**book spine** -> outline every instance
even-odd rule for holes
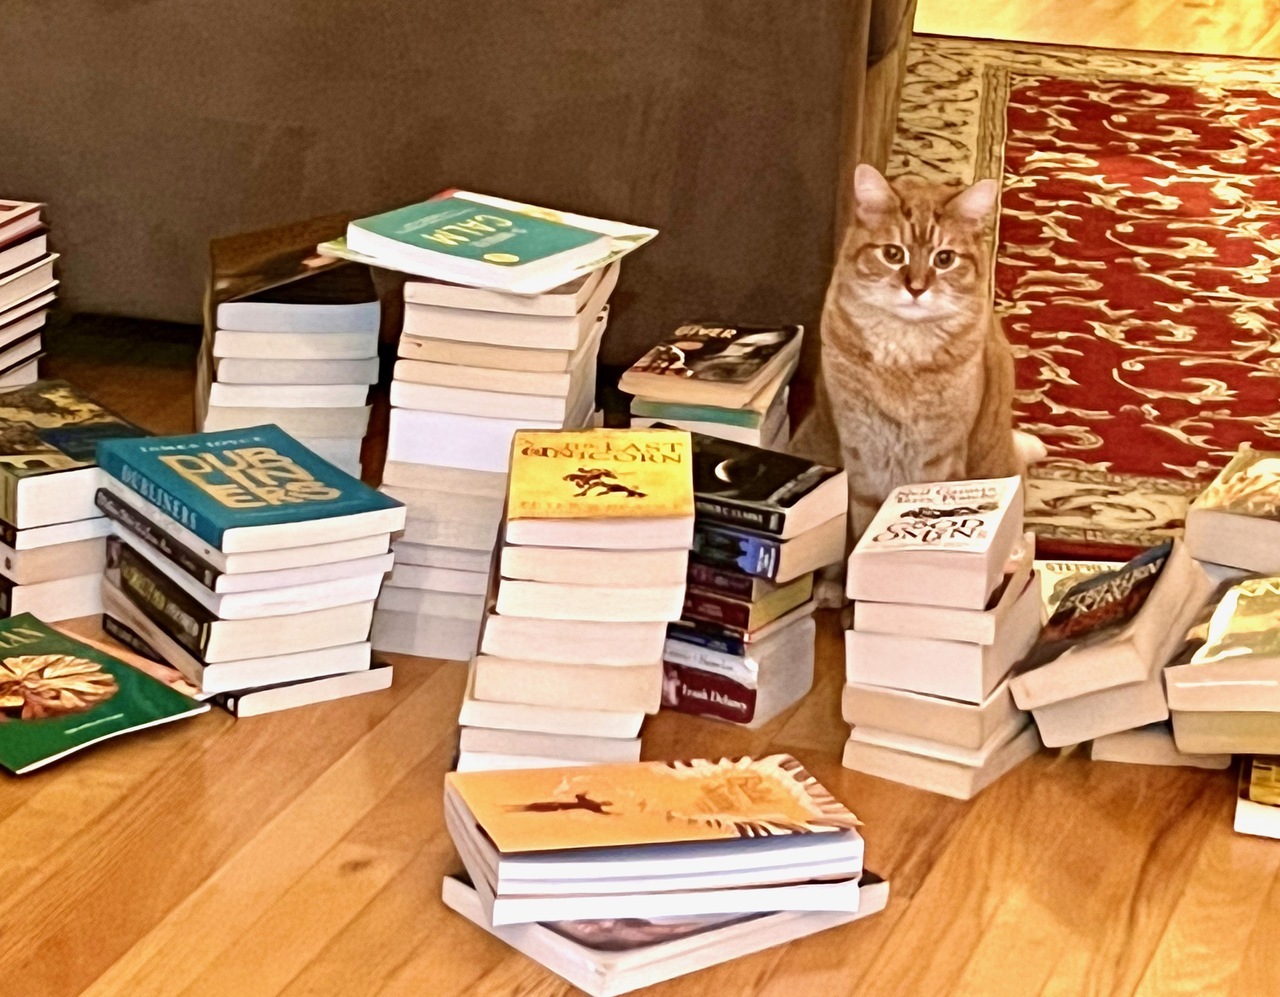
[[[234,716],[239,717],[239,707],[241,700],[241,694],[238,692],[228,692],[224,693],[216,694],[212,697],[212,702]]]
[[[19,533],[18,529],[8,521],[0,520],[0,541],[11,547],[16,547]]]
[[[206,588],[213,590],[217,580],[223,572],[184,545],[175,540],[154,523],[107,489],[98,489],[95,498],[95,503],[107,517],[128,529]]]
[[[156,651],[134,630],[108,614],[104,613],[102,624],[104,632],[120,643],[144,657],[162,662],[166,659]]]
[[[701,496],[695,496],[695,512],[700,519],[777,536],[781,534],[785,525],[785,514],[779,511],[764,509],[750,505],[741,505],[718,498]]]
[[[749,723],[756,713],[757,690],[727,677],[698,669],[666,662],[664,666],[664,683],[663,706],[682,712],[725,720],[741,724]]]
[[[13,615],[13,591],[16,585],[14,581],[4,576],[0,576],[0,617],[7,618]]]
[[[741,533],[704,522],[695,522],[693,542],[693,552],[701,562],[724,569],[737,570],[753,576],[769,579],[776,577],[780,555],[780,540]]]
[[[691,644],[729,655],[742,656],[746,654],[746,643],[741,634],[736,634],[724,629],[690,621],[679,621],[668,624],[667,640]]]
[[[221,549],[222,533],[216,524],[197,510],[173,496],[152,478],[140,469],[126,462],[115,449],[103,446],[100,450],[100,464],[103,472],[121,482],[156,507],[215,548]]]
[[[169,579],[156,570],[128,546],[113,538],[114,544],[120,545],[117,554],[121,589],[157,626],[194,655],[203,663],[211,631],[211,625],[217,618]],[[110,553],[107,560],[112,563]]]
[[[687,580],[689,585],[708,591],[722,592],[728,595],[748,599],[755,597],[756,581],[753,577],[738,572],[719,569],[709,565],[691,562],[688,567]]]
[[[736,678],[740,680],[755,673],[755,666],[746,655],[729,654],[715,649],[684,641],[671,639],[664,644],[664,661],[677,665],[701,669]]]
[[[685,619],[710,623],[745,630],[750,630],[751,604],[740,602],[718,594],[706,593],[691,589],[686,591],[682,614]]]

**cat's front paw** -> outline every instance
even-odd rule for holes
[[[813,598],[818,609],[838,609],[843,607],[846,602],[843,579],[818,578],[814,581]]]

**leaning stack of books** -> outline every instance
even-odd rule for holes
[[[784,448],[790,436],[788,413],[789,382],[798,362],[803,331],[801,326],[730,326],[696,323],[683,326],[647,353],[622,375],[618,387],[631,395],[631,426],[644,428],[660,422],[709,436],[776,450]]]
[[[639,758],[639,731],[645,716],[659,709],[663,679],[662,648],[667,622],[678,618],[683,604],[689,543],[693,527],[692,452],[688,433],[677,430],[592,430],[580,432],[517,431],[512,448],[505,540],[500,557],[495,611],[486,620],[480,653],[474,660],[460,719],[462,727],[514,732],[512,737],[463,733],[459,769],[582,763]],[[530,754],[547,741],[529,735],[576,735],[558,738],[554,754]],[[500,750],[476,751],[474,738]]]
[[[404,502],[409,509],[407,529],[395,546],[396,568],[380,600],[374,628],[374,645],[383,650],[462,660],[473,657],[482,620],[489,570],[500,524],[511,439],[516,430],[577,428],[590,424],[596,393],[596,361],[622,253],[651,237],[652,231],[567,215],[460,191],[448,191],[426,202],[350,223],[341,251],[413,275],[404,285],[404,321],[390,393],[391,412],[382,490]],[[632,236],[619,247],[619,234]]]
[[[204,339],[199,357],[196,406],[197,426],[207,433],[273,423],[330,462],[358,478],[361,473],[361,447],[369,423],[368,386],[377,382],[380,306],[368,266],[317,256],[314,243],[337,224],[332,218],[214,240],[210,248],[211,268],[207,291]]]
[[[790,756],[777,755],[756,759],[641,763],[517,772],[450,773],[445,788],[446,824],[467,874],[444,879],[443,901],[473,923],[592,995],[621,994],[853,921],[884,909],[889,885],[863,869],[863,843],[856,818]]]
[[[98,441],[114,437],[140,437],[146,433],[62,381],[44,380],[0,393],[0,592],[0,617],[29,612],[51,622],[101,613],[100,579],[105,561],[105,544],[112,527],[93,502],[101,478],[94,453]]]
[[[749,534],[758,550],[775,550],[777,557],[694,555],[689,566],[688,585],[681,620],[670,625],[664,651],[664,707],[757,728],[800,699],[812,686],[815,636],[813,591],[815,569],[842,559],[849,489],[844,471],[745,444],[694,434],[695,528],[703,539],[739,543]],[[796,557],[793,545],[809,546]]]
[[[43,204],[0,199],[0,390],[29,384],[37,379],[38,359],[43,353],[41,331],[58,282],[54,277],[54,264],[59,256],[48,251],[47,228],[42,219]]]
[[[375,598],[391,564],[390,535],[404,526],[404,508],[325,461],[273,425],[242,430],[186,436],[105,441],[98,446],[104,482],[97,501],[117,525],[102,587],[106,630],[119,639],[176,667],[203,694],[230,694],[222,703],[241,715],[385,688],[391,682],[390,668],[371,669],[371,647],[368,639]]]
[[[1020,477],[903,486],[892,492],[860,538],[849,559],[848,594],[854,601],[854,627],[846,633],[846,684],[842,712],[853,728],[843,756],[845,767],[957,798],[969,799],[1040,748],[1035,727],[1010,696],[1009,671],[1034,643],[1040,628],[1040,588],[1032,570],[1034,540],[1022,533],[1023,495]]]

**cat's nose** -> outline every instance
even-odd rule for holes
[[[914,299],[918,299],[927,290],[926,286],[918,286],[908,282],[905,283],[905,287],[908,292]]]

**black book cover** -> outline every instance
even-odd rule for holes
[[[119,539],[113,537],[108,539],[107,568],[109,575],[117,576],[120,589],[141,611],[167,634],[203,662],[213,624],[218,618]]]
[[[701,322],[684,325],[642,357],[631,369],[639,374],[657,374],[692,381],[749,383],[767,364],[803,335],[801,326],[766,326],[744,325],[729,326]]]
[[[102,622],[103,631],[126,647],[147,658],[157,661],[164,662],[164,657],[155,650],[134,630],[124,623],[104,612]]]
[[[13,615],[13,590],[16,584],[13,580],[0,574],[0,618],[7,618]]]
[[[114,493],[101,487],[95,495],[95,503],[107,517],[128,529],[205,587],[212,591],[217,579],[224,573],[184,545],[174,539],[151,520],[135,509]]]
[[[740,571],[746,574],[771,580],[776,578],[783,541],[773,537],[752,534],[729,527],[695,519],[691,558],[711,567]]]
[[[378,299],[372,276],[367,265],[349,262],[327,265],[330,261],[326,260],[319,269],[302,269],[305,263],[300,264],[299,272],[286,283],[239,297],[235,301],[308,305],[338,305],[374,302]]]

